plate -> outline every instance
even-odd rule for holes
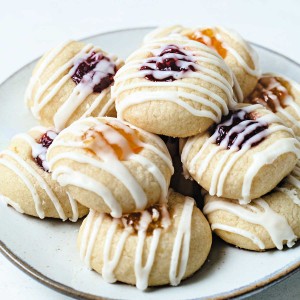
[[[205,265],[191,278],[182,282],[179,287],[168,287],[152,288],[143,293],[134,287],[119,283],[112,285],[104,282],[98,274],[87,269],[79,259],[79,252],[76,248],[76,240],[80,224],[76,224],[54,220],[41,220],[17,213],[12,208],[8,208],[2,203],[0,207],[0,250],[19,267],[30,275],[44,284],[63,293],[76,298],[93,299],[113,298],[118,299],[168,299],[227,298],[245,294],[277,281],[300,268],[300,245],[288,250],[257,253],[238,249],[230,246],[215,238],[212,250]],[[36,60],[21,69],[4,82],[0,87],[1,106],[0,111],[0,150],[8,145],[10,139],[14,134],[26,131],[31,127],[37,124],[23,103],[23,95]],[[124,58],[140,45],[144,35],[153,28],[137,28],[96,35],[83,41],[91,42],[110,52]],[[300,65],[285,57],[275,52],[257,45],[253,44],[260,57],[262,70],[266,72],[279,72],[299,82]]]

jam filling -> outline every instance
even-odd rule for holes
[[[81,83],[83,84],[90,85],[95,93],[100,93],[114,82],[114,76],[117,70],[116,66],[109,58],[105,56],[101,53],[92,52],[90,56],[85,60],[79,63],[73,75],[72,76],[72,80],[77,84]]]
[[[197,30],[189,34],[186,35],[189,39],[197,41],[206,45],[217,52],[223,59],[227,56],[227,51],[222,41],[218,38],[216,33],[215,30],[214,30],[210,28],[209,28],[201,30]]]
[[[48,149],[57,135],[57,133],[51,130],[49,130],[45,132],[37,142],[40,146],[38,150],[38,153],[35,153],[34,158],[36,162],[44,171],[49,172],[49,166],[47,161],[46,160],[46,156]]]
[[[254,113],[249,113],[243,110],[239,110],[235,111],[230,111],[228,115],[222,118],[221,123],[215,128],[214,135],[217,139],[215,141],[217,145],[220,145],[228,149],[235,148],[239,150],[244,146],[248,146],[253,147],[259,144],[265,139],[266,135],[266,129],[268,128],[268,124],[260,122],[256,117]]]
[[[186,73],[190,71],[196,71],[196,66],[195,61],[192,54],[180,47],[176,45],[169,45],[152,53],[156,56],[145,61],[145,63],[141,66],[140,71],[144,71],[145,78],[151,81],[160,82],[162,81],[169,82],[185,77]]]
[[[291,96],[286,88],[274,77],[264,77],[260,78],[255,88],[251,94],[246,98],[245,102],[255,104],[260,104],[275,113],[281,108],[285,108],[287,106],[286,102]]]
[[[151,218],[151,221],[147,227],[146,233],[149,235],[157,228],[163,228],[162,221],[162,214],[161,209],[159,205],[155,205],[146,209],[146,210]],[[142,213],[140,212],[136,212],[123,216],[122,218],[123,224],[126,226],[124,227],[129,226],[133,228],[136,233],[140,228],[140,222],[142,217]]]
[[[104,127],[95,127],[91,128],[83,135],[83,139],[85,146],[85,150],[89,152],[94,156],[96,156],[104,160],[118,160],[123,161],[127,160],[130,155],[134,154],[138,154],[143,148],[139,139],[136,131],[128,127],[128,131],[122,128],[115,127],[110,124],[105,124]]]

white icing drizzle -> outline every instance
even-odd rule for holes
[[[15,153],[9,150],[5,150],[7,151],[2,151],[2,154],[6,155],[17,162],[21,167],[25,169],[27,173],[34,177],[39,187],[44,190],[49,198],[52,202],[59,216],[62,220],[66,220],[66,216],[60,203],[58,199],[51,188],[41,176],[23,159]],[[31,193],[35,204],[35,208],[38,215],[42,220],[45,216],[40,199],[36,188],[36,184],[32,184],[30,179],[26,175],[26,173],[22,171],[14,164],[13,164],[3,157],[1,158],[2,164],[4,164],[20,177]],[[47,148],[36,142],[36,140],[28,134],[18,134],[13,137],[13,139],[22,139],[31,147],[32,157],[34,158],[42,154],[43,154],[45,158]],[[78,208],[77,203],[68,193],[68,197],[72,210],[72,216],[69,221],[76,222],[78,219]],[[35,127],[30,130],[39,132],[42,136],[46,131],[47,133],[47,128],[41,126]],[[48,131],[50,137],[54,139],[56,136],[55,132]],[[43,164],[44,169],[47,170],[45,167],[47,165]]]
[[[45,57],[43,61],[38,68],[38,69],[35,70],[35,74],[30,78],[30,81],[27,89],[25,95],[25,101],[28,105],[28,103],[32,97],[33,89],[35,84],[39,79],[39,78],[46,69],[48,66],[61,51],[68,45],[73,41],[67,41],[62,43],[48,52],[46,57]]]
[[[268,233],[274,244],[279,250],[283,250],[283,244],[286,240],[288,247],[292,247],[297,239],[297,237],[288,223],[286,218],[272,210],[266,201],[260,198],[260,199],[253,200],[251,204],[241,205],[236,201],[221,198],[217,200],[212,200],[206,203],[204,207],[203,212],[207,215],[215,211],[222,210],[226,211],[244,220],[244,221],[262,226]],[[215,225],[213,223],[211,226]],[[252,205],[255,204],[256,206]],[[246,235],[243,236],[247,237]]]
[[[249,239],[255,244],[262,250],[265,249],[265,245],[258,236],[249,231],[236,227],[231,226],[219,223],[213,223],[211,226],[212,231],[220,229],[218,230],[220,230],[229,232],[237,234],[241,236],[243,236]]]
[[[77,201],[73,198],[69,192],[66,192],[67,195],[71,206],[72,212],[72,217],[68,219],[72,222],[77,222],[78,218],[79,218],[78,205]]]
[[[285,178],[284,183],[282,186],[277,187],[276,190],[281,192],[287,195],[295,204],[300,206],[300,200],[299,195],[300,191],[300,165],[299,160],[298,162],[292,173]],[[284,184],[289,184],[293,186],[295,188],[286,187]]]
[[[186,271],[187,264],[189,256],[190,241],[191,233],[191,225],[192,215],[194,204],[194,199],[186,197],[183,209],[178,227],[178,230],[175,239],[172,253],[171,258],[170,271],[169,269],[170,284],[174,286],[178,285],[181,281]],[[179,264],[179,269],[177,268]]]
[[[93,223],[93,220],[95,213],[93,210],[89,210],[91,215],[89,219],[87,219],[87,223],[82,237],[83,241],[86,241],[86,243],[81,243],[81,247],[80,252],[85,264],[86,264],[89,269],[91,269],[91,264],[90,266],[92,252],[96,241],[97,235],[100,229],[105,216],[105,214],[98,214],[98,215],[95,221]],[[92,228],[89,227],[92,226]]]
[[[232,86],[233,84],[232,73],[216,53],[203,44],[189,40],[183,37],[178,36],[174,39],[164,38],[147,43],[128,58],[125,65],[118,71],[115,77],[115,85],[112,90],[112,96],[118,100],[123,92],[130,92],[122,100],[117,102],[117,107],[118,117],[122,119],[123,113],[128,107],[150,101],[158,100],[176,103],[195,116],[207,117],[216,122],[221,119],[222,114],[228,113],[227,103],[234,104]],[[166,57],[181,59],[183,55],[172,53],[164,54],[164,57],[158,57],[159,53],[169,45],[173,45],[177,43],[188,55],[190,62],[185,62],[181,61],[181,64],[188,64],[193,66],[195,71],[180,72],[172,71],[151,71],[155,73],[155,77],[164,78],[170,76],[183,78],[187,77],[208,82],[222,90],[226,95],[226,99],[221,98],[218,94],[196,84],[192,84],[185,80],[175,80],[171,82],[152,82],[146,79],[127,84],[123,84],[128,80],[136,78],[144,78],[150,71],[148,70],[140,70],[141,66],[145,65],[154,67],[149,61],[162,59]],[[230,83],[218,73],[197,63],[198,62],[204,62],[212,64],[220,68],[226,72],[230,78]],[[187,103],[184,99],[188,99],[207,107],[200,110]],[[136,92],[132,93],[133,90],[139,90],[145,88],[145,92]],[[198,50],[185,50],[190,47],[196,48]],[[160,89],[152,91],[151,87],[157,87]],[[212,98],[215,103],[207,100],[208,97]],[[177,92],[173,92],[173,87],[178,88]],[[146,57],[145,59],[135,58],[141,56]],[[152,53],[152,57],[149,57],[148,53]],[[205,95],[200,97],[198,93]]]
[[[233,72],[234,87],[233,85],[234,96],[235,96],[238,103],[242,103],[244,99],[244,97],[243,92],[237,79],[234,73]],[[229,108],[231,108],[235,107],[233,106],[231,107]]]
[[[245,136],[260,126],[264,126],[268,124],[280,121],[274,114],[268,114],[254,120],[258,123],[251,124],[251,120],[245,120],[232,128],[230,130],[220,144],[211,151],[204,157],[202,157],[210,145],[215,143],[219,134],[217,129],[212,136],[208,138],[195,156],[188,163],[187,159],[194,142],[199,136],[194,137],[187,142],[183,149],[181,159],[183,163],[192,175],[197,175],[197,180],[200,181],[203,175],[216,155],[223,151],[222,157],[218,160],[213,172],[209,193],[211,195],[222,196],[225,182],[231,169],[234,165],[251,147],[251,145],[256,143],[267,137],[273,133],[279,131],[285,131],[293,134],[291,130],[284,126],[280,125],[274,125],[257,133],[242,144],[241,149],[239,149],[239,144],[244,141]],[[300,157],[299,142],[294,138],[282,138],[269,146],[264,150],[252,155],[253,162],[248,169],[244,177],[243,183],[241,203],[245,204],[250,202],[250,192],[253,180],[255,176],[264,165],[273,163],[280,155],[291,152]],[[243,108],[237,115],[241,115],[246,113],[250,113],[256,109],[262,107],[259,105],[252,105]],[[234,133],[238,133],[238,137],[234,141],[229,150],[227,150],[230,135]],[[233,123],[231,118],[220,125],[228,126]]]
[[[101,59],[93,70],[85,75],[83,77],[81,81],[74,89],[71,94],[53,116],[54,124],[56,129],[60,131],[64,128],[67,122],[76,110],[86,99],[93,91],[94,86],[98,84],[103,77],[108,73],[114,74],[114,65],[119,68],[122,61],[111,55],[105,55],[108,59]],[[57,69],[54,73],[43,85],[39,86],[33,99],[33,104],[31,109],[34,116],[39,119],[41,111],[55,96],[66,82],[71,78],[80,64],[94,53],[95,51],[97,56],[102,50],[90,44],[86,44],[81,50],[62,66]],[[26,93],[27,103],[32,98],[33,90],[38,79],[57,55],[70,43],[70,41],[62,45],[61,45],[49,52],[31,80]],[[103,99],[109,98],[110,92],[110,86],[102,91],[90,106],[87,106],[82,118],[90,115],[100,104]],[[105,104],[100,112],[99,116],[103,116],[108,112],[112,105],[112,101],[109,99],[109,105]],[[47,93],[45,97],[43,97],[45,93]]]
[[[33,198],[35,204],[35,208],[39,218],[43,219],[45,217],[44,210],[43,212],[41,201],[37,192],[33,185],[30,181],[17,166],[6,159],[2,158],[0,160],[0,164],[1,164],[8,168],[18,176],[24,183],[30,192]]]
[[[250,197],[250,193],[252,182],[255,176],[260,168],[267,164],[271,164],[281,155],[288,153],[295,153],[299,160],[300,156],[299,143],[295,138],[284,138],[286,139],[281,139],[277,141],[264,150],[260,152],[253,155],[253,163],[247,171],[244,177],[242,192],[243,202],[249,202],[251,201]]]
[[[234,56],[238,62],[243,68],[247,73],[257,78],[260,74],[259,63],[258,55],[257,54],[249,44],[245,42],[245,40],[236,32],[235,31],[226,29],[222,27],[217,27],[215,28],[221,32],[220,36],[223,32],[235,40],[246,50],[250,57],[253,63],[254,67],[254,69],[253,69],[249,66],[245,60],[235,49],[231,47],[226,43],[224,41],[224,48]]]
[[[59,216],[62,220],[66,220],[66,216],[60,203],[58,199],[50,187],[46,182],[28,163],[15,153],[9,150],[5,150],[1,153],[7,156],[14,160],[32,176],[33,176],[36,182],[37,182],[41,189],[43,189],[52,202]],[[40,199],[37,191],[35,185],[27,177],[24,172],[19,169],[21,174],[17,174],[24,182],[32,193],[35,202],[35,206],[37,213],[40,218],[44,218],[44,214]],[[2,165],[4,159],[5,161],[5,157],[1,161]],[[9,167],[13,172],[14,168]],[[8,167],[8,165],[6,160],[6,166]]]
[[[114,234],[115,234],[117,227],[121,220],[117,219],[112,220],[112,224],[107,232],[104,248],[103,265],[102,272],[102,276],[105,282],[112,283],[116,282],[116,278],[114,274],[114,271],[118,264],[124,247],[126,241],[128,237],[133,231],[134,230],[130,227],[125,227],[124,231],[123,231],[116,247],[116,249],[112,259],[110,259],[112,242]]]
[[[136,287],[143,290],[148,287],[149,276],[156,256],[156,252],[163,230],[168,229],[171,224],[170,217],[165,204],[160,207],[160,212],[156,209],[152,209],[152,215],[147,211],[142,212],[139,222],[136,227],[137,231],[137,243],[135,251],[134,264],[134,269],[136,280]],[[186,197],[179,222],[170,260],[170,272],[169,270],[170,282],[173,285],[178,285],[185,274],[189,256],[189,252],[191,232],[191,221],[194,204],[193,198]],[[133,226],[127,225],[126,220],[122,219],[114,219],[110,221],[110,225],[104,239],[103,263],[102,274],[104,280],[111,283],[115,282],[116,278],[114,272],[119,262],[128,237],[133,233]],[[91,258],[99,230],[103,224],[104,214],[100,214],[95,218],[96,214],[92,209],[86,220],[82,233],[80,245],[80,254],[86,265],[90,267],[91,262]],[[143,254],[145,250],[145,243],[147,238],[147,230],[150,223],[158,218],[159,212],[161,215],[161,228],[155,228],[152,233],[148,255],[145,263],[143,265]],[[118,226],[123,223],[124,227],[114,250],[111,254],[113,241]]]
[[[145,193],[141,186],[122,161],[120,161],[112,145],[117,145],[121,150],[125,160],[135,161],[141,165],[151,173],[161,188],[161,202],[165,201],[167,196],[168,182],[158,166],[153,163],[142,154],[135,154],[130,147],[129,141],[120,133],[115,128],[119,128],[134,138],[137,145],[155,153],[165,161],[168,161],[167,166],[172,165],[171,158],[165,153],[157,147],[150,145],[139,140],[132,129],[118,120],[111,118],[105,118],[107,124],[91,118],[78,122],[68,128],[61,134],[62,138],[55,141],[51,147],[52,150],[55,147],[67,147],[83,149],[90,147],[82,139],[82,135],[88,132],[87,140],[96,132],[100,132],[103,137],[96,137],[92,145],[92,149],[96,154],[98,159],[94,158],[89,154],[85,154],[77,152],[68,152],[55,155],[49,162],[50,170],[59,160],[66,159],[75,161],[79,163],[86,164],[98,169],[107,172],[119,180],[126,188],[132,197],[138,210],[143,210],[146,206],[148,201]],[[100,196],[110,208],[112,217],[121,217],[122,213],[122,209],[115,197],[112,191],[96,180],[78,171],[75,171],[70,168],[58,167],[52,174],[53,178],[59,181],[60,184],[67,185],[71,184],[93,192]],[[73,134],[78,141],[67,142],[63,140],[63,133]],[[159,141],[159,146],[162,142],[163,141]],[[83,180],[86,184],[82,184]],[[173,173],[173,166],[171,170]]]
[[[152,220],[150,213],[147,211],[143,211],[141,216],[140,223],[140,228],[138,231],[138,240],[135,255],[134,267],[136,280],[136,286],[138,289],[145,290],[148,286],[148,281],[149,277],[155,258],[155,256],[161,233],[161,229],[159,228],[154,229],[152,235],[150,247],[147,259],[145,265],[143,266],[143,259],[144,246],[146,238],[146,232],[148,227]]]
[[[3,195],[0,195],[0,201],[4,202],[6,204],[11,206],[18,212],[23,214],[24,212],[22,208],[21,208],[19,204],[7,197]]]

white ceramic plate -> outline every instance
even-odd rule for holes
[[[23,270],[43,283],[61,292],[77,298],[92,299],[114,298],[121,299],[174,299],[217,298],[227,298],[245,294],[277,281],[297,270],[300,266],[300,246],[284,251],[270,251],[263,253],[257,253],[241,250],[231,247],[215,238],[213,248],[205,265],[191,278],[185,281],[178,287],[164,287],[150,289],[146,292],[141,292],[134,287],[121,284],[110,285],[104,282],[99,275],[94,272],[87,270],[80,260],[76,245],[76,238],[80,224],[48,220],[41,220],[19,214],[11,208],[0,204],[0,250]],[[35,62],[34,61],[21,69],[0,86],[0,149],[4,148],[14,134],[26,131],[36,123],[27,110],[23,102],[23,95]],[[86,39],[108,51],[114,53],[124,58],[140,45],[143,37],[151,28],[139,28],[106,33]],[[254,48],[258,51],[263,71],[270,71],[282,73],[300,82],[300,65],[277,53],[254,44]]]

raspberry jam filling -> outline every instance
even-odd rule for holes
[[[201,30],[197,30],[189,34],[186,35],[189,39],[197,41],[206,45],[214,50],[223,58],[225,58],[227,54],[227,50],[224,46],[224,44],[218,36],[214,29],[210,28],[209,28]]]
[[[285,108],[287,105],[287,101],[293,97],[289,93],[287,89],[274,77],[269,76],[260,78],[253,92],[246,98],[245,102],[255,104],[260,104],[275,113],[281,108]]]
[[[257,145],[265,139],[267,131],[268,124],[260,121],[256,117],[254,113],[249,113],[243,110],[239,110],[235,111],[230,111],[228,115],[224,117],[219,125],[215,129],[214,134],[215,138],[215,143],[225,148],[239,150],[245,146],[252,147]]]
[[[168,82],[176,80],[182,78],[186,76],[188,72],[192,71],[195,72],[197,67],[192,53],[176,45],[168,45],[154,51],[153,50],[154,57],[148,58],[142,66],[141,65],[140,71],[143,71],[145,78],[151,81],[164,81]]]
[[[45,132],[37,142],[38,146],[39,145],[36,150],[34,154],[33,152],[33,157],[38,165],[41,167],[44,171],[49,172],[49,167],[48,163],[46,159],[46,156],[48,149],[57,135],[57,133],[51,130],[49,130]]]
[[[116,66],[109,58],[105,56],[101,53],[92,52],[90,56],[85,60],[80,62],[77,67],[73,75],[72,76],[72,80],[77,84],[81,83],[82,84],[88,85],[92,87],[94,92],[100,93],[114,82],[114,76],[117,70]]]

